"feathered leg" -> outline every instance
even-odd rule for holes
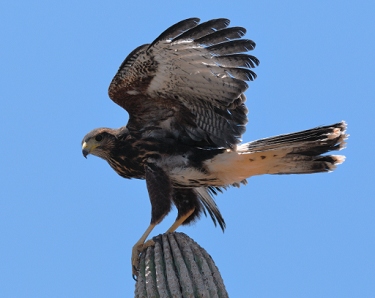
[[[197,195],[193,189],[189,188],[174,188],[174,194],[172,199],[178,211],[178,214],[176,220],[173,224],[166,232],[174,232],[179,226],[183,224],[187,224],[197,219],[202,211],[202,206],[200,202],[197,197]]]
[[[153,240],[150,240],[145,243],[145,241],[149,235],[156,225],[160,223],[164,217],[168,214],[171,208],[172,200],[171,202],[172,192],[173,192],[169,177],[166,174],[162,169],[154,165],[147,165],[145,173],[146,183],[149,194],[152,210],[151,222],[149,226],[141,237],[132,248],[132,254],[131,258],[132,270],[133,278],[138,275],[138,271],[139,257],[141,252],[149,246],[155,245],[154,244]]]

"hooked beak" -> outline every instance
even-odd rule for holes
[[[87,156],[90,152],[90,148],[89,150],[87,143],[85,141],[82,145],[82,153],[85,158],[87,158]]]

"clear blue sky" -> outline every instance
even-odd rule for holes
[[[127,123],[127,114],[107,97],[108,85],[124,58],[138,45],[150,42],[170,25],[184,18],[199,17],[203,20],[220,17],[231,18],[232,25],[247,27],[247,36],[258,44],[253,53],[262,61],[256,70],[258,77],[247,90],[249,121],[243,140],[247,141],[346,120],[351,136],[343,153],[347,156],[346,162],[333,173],[299,176],[264,176],[251,178],[248,185],[239,189],[231,189],[216,199],[228,225],[224,235],[207,217],[192,226],[180,229],[194,239],[210,253],[220,270],[231,297],[375,297],[375,195],[374,162],[375,68],[375,1],[237,1],[154,1],[3,1],[0,5],[0,104],[2,133],[0,155],[0,297],[132,297],[134,288],[130,267],[131,248],[150,222],[150,205],[144,181],[131,181],[120,178],[105,162],[95,157],[82,158],[80,140],[91,129],[102,126],[119,127]],[[164,232],[177,216],[174,210],[155,231],[153,235]]]

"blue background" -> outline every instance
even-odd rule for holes
[[[0,5],[0,109],[1,113],[0,168],[0,297],[132,297],[134,288],[130,267],[130,249],[149,224],[150,206],[144,181],[130,181],[122,179],[103,161],[96,157],[82,158],[80,141],[86,133],[97,126],[119,127],[127,123],[127,114],[107,97],[108,85],[124,58],[138,45],[150,42],[169,26],[187,17],[199,17],[204,21],[212,18],[227,17],[233,26],[245,26],[248,31],[246,36],[258,43],[254,53],[262,62],[256,70],[258,77],[246,92],[249,111],[249,121],[244,141],[295,131],[346,120],[351,137],[344,152],[348,160],[333,173],[295,176],[264,176],[251,178],[248,185],[239,189],[233,188],[216,198],[228,226],[224,234],[207,218],[202,218],[197,224],[178,230],[188,234],[210,253],[220,270],[231,297],[375,297],[375,246],[374,135],[375,1],[131,1],[17,1],[3,1]],[[155,229],[153,236],[164,232],[175,219],[175,210]]]

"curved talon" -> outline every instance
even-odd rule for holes
[[[132,276],[133,280],[137,281],[137,278],[139,273],[139,269],[135,266],[133,264],[132,269]]]
[[[134,276],[138,276],[138,266],[140,258],[140,254],[143,250],[143,244],[135,244],[137,245],[133,246],[131,260],[132,268],[132,272],[133,278],[134,280]]]
[[[137,276],[138,276],[139,269],[138,268],[141,253],[149,247],[155,245],[155,242],[151,239],[143,243],[134,245],[132,251],[131,264],[132,262],[132,275],[134,280],[138,280],[134,277]]]
[[[137,269],[134,265],[133,267],[132,270],[133,274],[132,272],[132,277],[136,282],[138,279],[138,267]],[[136,272],[136,274],[133,273]]]

